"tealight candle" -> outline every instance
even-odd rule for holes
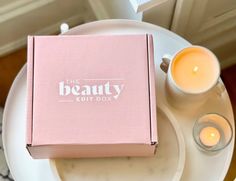
[[[219,143],[220,139],[221,135],[220,137],[220,133],[216,128],[210,126],[203,128],[200,132],[200,133],[199,137],[201,142],[206,146],[211,147],[217,145]]]
[[[224,117],[216,113],[210,113],[202,116],[197,119],[194,125],[193,130],[193,136],[194,140],[198,147],[201,151],[205,151],[211,153],[215,153],[225,148],[229,144],[232,139],[233,134],[233,130],[231,125],[229,121]]]
[[[193,93],[197,93],[208,90],[209,89],[215,84],[218,78],[219,74],[219,65],[218,61],[212,53],[202,48],[196,47],[192,47],[182,50],[176,55],[172,65],[171,70],[172,76],[175,82],[178,87],[186,92]]]

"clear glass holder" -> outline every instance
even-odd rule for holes
[[[223,117],[223,116],[216,113],[210,113],[202,116],[198,119],[196,121],[193,128],[193,137],[195,142],[200,150],[201,150],[208,153],[216,153],[225,148],[230,142],[232,140],[233,130],[231,125],[227,118]]]

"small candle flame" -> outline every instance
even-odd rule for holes
[[[215,137],[215,134],[213,133],[209,134],[212,136],[210,137]]]
[[[198,71],[199,67],[197,66],[196,65],[193,69],[193,73],[196,73]]]

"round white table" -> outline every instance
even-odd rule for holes
[[[213,91],[206,104],[197,110],[190,109],[182,110],[175,109],[166,102],[164,83],[166,75],[161,71],[160,66],[162,56],[167,53],[172,54],[181,49],[192,44],[177,35],[165,29],[146,23],[129,20],[105,20],[81,25],[70,30],[66,34],[122,34],[149,33],[153,34],[154,40],[155,61],[156,73],[156,83],[158,111],[158,124],[160,143],[157,154],[153,160],[133,158],[122,159],[102,159],[94,161],[88,160],[52,160],[33,160],[28,153],[25,147],[26,107],[26,67],[22,68],[15,80],[8,95],[3,118],[3,140],[6,158],[13,176],[16,181],[35,181],[48,180],[52,181],[60,179],[73,181],[74,180],[119,180],[122,174],[128,180],[137,180],[137,178],[142,178],[146,180],[163,180],[210,181],[223,180],[229,167],[233,151],[235,135],[234,124],[234,119],[231,105],[227,91],[219,98]],[[210,112],[218,113],[228,118],[233,127],[233,138],[230,144],[222,151],[214,155],[209,155],[198,150],[192,138],[192,130],[195,120],[201,115]],[[112,172],[106,173],[103,169],[110,169],[105,167],[100,169],[98,174],[99,162],[109,164],[114,167]],[[116,164],[124,166],[128,164],[136,164],[134,167],[125,169],[117,169]],[[92,169],[85,173],[86,168]],[[60,174],[60,178],[55,174]]]

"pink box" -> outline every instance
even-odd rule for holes
[[[32,36],[28,37],[28,58],[27,81],[28,87],[27,104],[27,127],[26,146],[33,158],[57,158],[130,156],[151,156],[155,154],[157,142],[156,106],[153,53],[153,43],[151,35],[141,34],[143,35],[92,35],[70,36]]]

